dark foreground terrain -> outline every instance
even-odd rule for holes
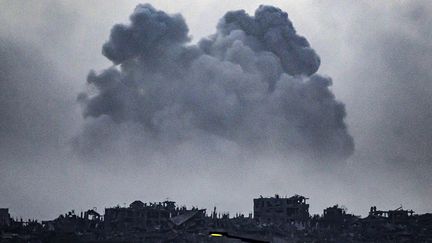
[[[128,242],[432,242],[432,214],[417,215],[412,211],[401,208],[385,211],[379,210],[375,207],[371,207],[369,215],[364,218],[347,213],[345,209],[337,205],[325,209],[322,215],[310,215],[307,198],[297,195],[290,197],[281,197],[277,195],[267,198],[261,197],[254,199],[254,214],[247,215],[239,214],[232,216],[218,213],[215,208],[207,214],[206,209],[179,207],[172,201],[166,201],[158,203],[144,203],[136,200],[127,207],[118,206],[105,209],[104,215],[99,214],[94,208],[77,214],[73,211],[64,214],[53,220],[45,221],[15,219],[11,218],[8,209],[0,209],[0,243],[19,242],[37,243],[42,242],[109,242],[113,243]]]

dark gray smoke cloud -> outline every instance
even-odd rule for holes
[[[228,12],[222,20],[218,27],[218,33],[210,43],[203,41],[203,49],[208,50],[206,53],[217,54],[222,51],[222,55],[229,48],[219,46],[225,42],[222,38],[232,35],[242,35],[240,40],[256,52],[268,51],[277,56],[282,65],[283,70],[290,75],[304,74],[309,76],[318,70],[320,63],[320,59],[304,37],[297,35],[292,23],[288,18],[288,14],[275,7],[261,5],[255,12],[255,16],[251,17],[244,10]],[[227,44],[229,45],[229,39]]]
[[[78,99],[84,107],[84,117],[93,117],[91,127],[134,123],[152,144],[174,145],[193,140],[197,137],[215,137],[248,148],[273,149],[314,158],[342,160],[353,153],[353,141],[344,122],[345,114],[344,104],[336,100],[330,88],[332,82],[330,78],[315,73],[320,65],[320,59],[304,37],[298,35],[286,13],[275,7],[261,5],[252,17],[242,11],[228,12],[220,21],[215,34],[202,40],[196,45],[190,44],[187,25],[181,15],[169,15],[146,4],[137,6],[130,18],[131,23],[127,25],[119,24],[112,28],[110,38],[103,46],[103,54],[115,64],[120,64],[99,72],[91,71],[87,79],[92,89],[79,95]],[[76,147],[85,152],[91,152],[96,146],[103,146],[103,138],[110,129],[98,128],[89,134],[85,131],[76,141]]]

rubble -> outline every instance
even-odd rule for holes
[[[174,201],[168,201],[153,203],[144,203],[140,201],[134,201],[127,207],[118,206],[106,208],[103,215],[97,212],[96,208],[88,210],[77,215],[73,210],[50,221],[29,220],[25,221],[11,218],[8,209],[0,209],[0,243],[19,242],[102,242],[235,242],[414,242],[432,242],[432,213],[419,215],[410,210],[406,210],[401,207],[394,210],[378,210],[375,206],[371,207],[369,215],[364,218],[348,213],[346,208],[336,205],[324,209],[322,215],[309,215],[309,209],[308,198],[298,195],[290,197],[281,197],[277,194],[273,197],[260,197],[253,200],[254,204],[253,213],[247,216],[237,213],[233,218],[227,213],[218,213],[215,207],[208,215],[206,209],[178,207]]]

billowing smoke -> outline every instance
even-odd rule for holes
[[[260,6],[252,17],[244,11],[230,11],[220,20],[215,34],[194,44],[190,42],[187,25],[181,14],[171,15],[157,10],[149,4],[137,6],[130,18],[130,25],[118,24],[112,28],[110,38],[103,46],[102,53],[116,65],[100,72],[91,71],[88,77],[89,90],[79,95],[78,99],[83,106],[84,114],[91,122],[76,142],[76,147],[85,152],[93,151],[95,146],[103,146],[106,133],[115,133],[115,128],[131,124],[144,135],[143,141],[152,141],[146,144],[174,145],[192,141],[203,143],[213,138],[235,144],[241,148],[265,150],[269,149],[313,158],[343,160],[352,154],[354,146],[344,121],[346,115],[344,105],[336,99],[330,88],[332,81],[329,77],[316,74],[321,60],[304,37],[298,35],[286,13],[276,7]]]

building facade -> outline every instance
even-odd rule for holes
[[[306,203],[307,198],[303,196],[297,195],[290,197],[280,197],[279,195],[275,195],[275,197],[270,197],[266,198],[262,197],[254,199],[254,219],[260,223],[271,224],[269,223],[275,224],[298,223],[306,222],[309,218],[309,204]]]
[[[0,208],[0,227],[9,226],[11,222],[10,214],[9,213],[9,209],[7,208]]]

